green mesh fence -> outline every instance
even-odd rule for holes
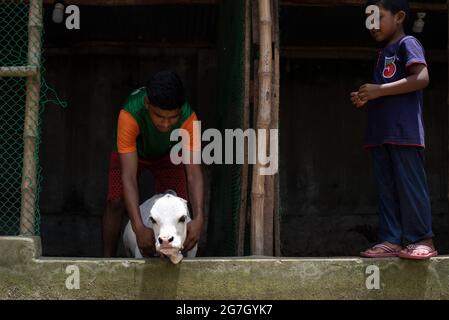
[[[44,104],[48,101],[47,96],[49,89],[42,77],[44,70],[42,66],[42,1],[12,1],[0,0],[0,235],[39,235],[40,216],[39,211],[39,199],[41,176],[41,169],[39,165],[40,126]]]
[[[220,8],[220,31],[219,54],[220,77],[219,82],[218,111],[220,119],[222,134],[227,129],[242,128],[244,91],[244,0],[235,0],[233,1],[221,1]],[[226,256],[237,255],[237,234],[239,223],[241,169],[241,165],[228,165],[224,164],[216,166],[214,173],[214,186],[211,197],[211,204],[208,231],[208,250],[211,255]]]

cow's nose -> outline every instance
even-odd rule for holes
[[[167,239],[166,237],[159,237],[158,239],[160,244],[167,243],[171,243],[174,239],[174,238],[172,235],[171,237]]]

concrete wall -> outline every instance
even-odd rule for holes
[[[158,259],[149,260],[44,258],[40,256],[40,243],[39,238],[0,237],[0,299],[207,299],[369,299],[449,299],[449,257],[433,258],[429,261],[406,261],[398,259],[363,259],[357,258],[305,259],[252,257],[244,258],[186,259],[178,265],[172,265],[168,260]],[[69,290],[66,286],[66,280],[74,272],[66,273],[68,265],[78,267],[80,278],[80,288]],[[378,267],[379,281],[379,289],[366,289],[367,278],[372,272],[366,273],[368,266]]]
[[[280,181],[282,216],[281,230],[282,252],[284,256],[324,256],[355,255],[377,239],[377,196],[371,170],[370,154],[362,148],[366,111],[354,109],[349,100],[349,93],[371,79],[372,62],[361,60],[323,60],[286,58],[281,61],[280,114]],[[429,62],[431,84],[425,91],[426,164],[432,204],[436,245],[441,252],[449,252],[449,221],[447,195],[448,167],[448,149],[447,64]]]

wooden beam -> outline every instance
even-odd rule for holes
[[[378,48],[360,47],[330,47],[312,46],[308,47],[292,46],[281,46],[281,58],[308,59],[353,60],[373,60],[376,56],[378,52]],[[447,62],[447,54],[446,50],[430,50],[426,51],[427,60],[434,62]]]
[[[32,77],[36,75],[38,70],[39,69],[35,66],[24,66],[20,67],[0,67],[0,77]]]
[[[217,5],[220,0],[68,0],[65,1],[66,5],[72,4],[82,6],[131,6],[154,5],[179,5],[184,4],[191,5],[189,4],[213,5]],[[55,0],[44,0],[44,3],[50,5],[55,3]]]
[[[215,48],[215,44],[211,42],[200,41],[178,42],[143,42],[121,41],[75,41],[61,47],[56,43],[48,43],[45,48],[58,48],[71,50],[72,49],[75,51],[80,48],[84,49],[95,48],[109,48],[112,50],[115,48],[127,49],[131,50],[132,49],[138,50],[146,48]]]
[[[366,5],[366,0],[318,0],[320,1],[312,0],[281,0],[281,6],[301,6],[324,7],[332,7],[347,6],[362,7]],[[410,7],[412,11],[441,12],[446,12],[449,5],[445,4],[427,3],[421,2],[423,3],[410,3]]]
[[[243,121],[242,128],[245,132],[249,128],[250,112],[250,88],[251,76],[250,77],[251,66],[251,0],[245,0],[244,3],[245,8],[244,35],[244,92],[243,115]],[[239,217],[238,242],[237,256],[244,256],[245,233],[247,212],[248,208],[247,203],[248,183],[249,175],[249,166],[247,162],[242,163],[241,180],[240,208]],[[244,159],[248,159],[248,154],[247,141],[244,147]]]

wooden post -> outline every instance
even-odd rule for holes
[[[251,119],[252,127],[256,129],[257,123],[257,118],[259,103],[259,51],[260,47],[259,26],[259,0],[251,0],[252,6],[251,10],[252,18],[252,52],[254,52],[252,61],[253,69],[253,81],[251,89],[252,91],[252,114],[250,115]],[[247,222],[250,226],[251,239],[250,240],[251,253],[253,254],[253,244],[255,240],[253,236],[253,212],[252,193],[253,189],[252,185],[254,177],[252,173],[250,179],[251,185],[251,199],[248,212]],[[251,165],[252,172],[254,171],[254,165]]]
[[[26,99],[24,129],[24,149],[21,192],[22,194],[21,204],[20,235],[34,235],[37,192],[37,162],[36,145],[38,137],[39,113],[40,87],[40,66],[41,44],[42,18],[42,0],[30,0],[28,31],[28,65],[37,68],[37,73],[33,76],[29,76],[26,81]]]
[[[280,82],[280,41],[279,18],[279,0],[273,0],[274,6],[273,14],[274,30],[274,65],[273,98],[272,123],[271,128],[279,130]],[[281,256],[280,247],[280,217],[279,210],[280,212],[279,189],[279,171],[274,177],[273,187],[274,203],[273,223],[274,253],[275,256]],[[279,146],[278,151],[279,153]],[[279,159],[278,164],[279,166]]]
[[[205,5],[217,5],[219,2],[219,0],[69,0],[69,4],[73,5],[92,6],[132,6],[155,5],[188,5],[192,4]],[[54,4],[56,0],[44,0],[44,4]]]
[[[257,130],[268,130],[270,126],[271,118],[272,82],[272,30],[271,9],[270,0],[259,0],[259,25],[260,49],[259,72],[259,107],[257,111]],[[264,201],[265,195],[264,188],[265,176],[261,174],[262,164],[257,160],[256,164],[253,168],[252,196],[251,237],[251,242],[252,255],[263,255],[264,251]],[[266,154],[267,150],[267,134],[264,141],[260,141],[261,137],[257,134],[257,153]]]
[[[251,52],[251,0],[245,0],[244,7],[245,16],[244,27],[244,94],[243,117],[243,130],[246,131],[249,127],[249,117],[250,113],[249,109],[250,95],[250,69],[251,60],[250,62]],[[238,256],[244,256],[244,251],[245,229],[246,223],[247,203],[248,181],[248,172],[249,166],[247,161],[245,160],[242,165],[241,182],[241,190],[240,213],[239,218],[238,241],[238,248],[237,252]],[[244,150],[244,159],[249,159],[248,158],[247,143],[245,143]]]
[[[265,188],[264,211],[264,255],[269,256],[280,255],[279,230],[279,212],[278,208],[279,204],[278,197],[278,174],[273,175],[269,175],[265,177]],[[270,129],[278,129],[279,115],[279,43],[278,8],[278,0],[272,0],[272,18],[273,24],[272,33],[273,45],[273,60],[272,93],[271,122]],[[273,151],[268,148],[270,155]]]

